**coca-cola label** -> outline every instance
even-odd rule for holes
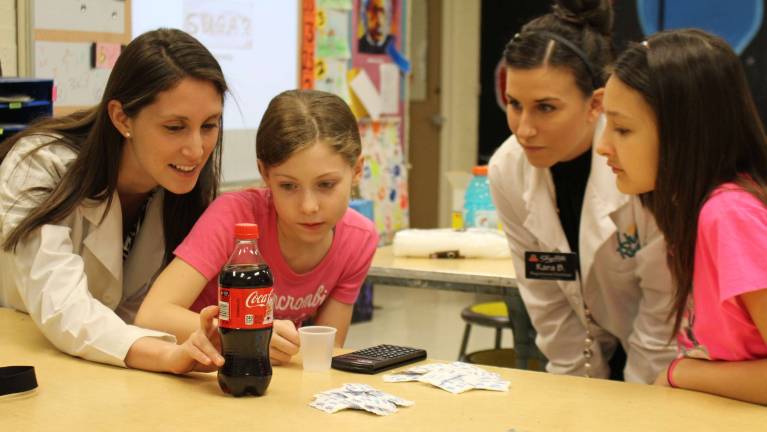
[[[274,312],[274,296],[272,287],[246,288],[227,288],[219,286],[219,327],[233,329],[259,329],[272,327]]]

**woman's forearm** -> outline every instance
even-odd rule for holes
[[[158,338],[148,337],[144,337],[138,339],[134,342],[125,358],[125,364],[131,368],[157,372],[170,372],[166,359],[171,351],[176,345]]]
[[[145,302],[141,307],[136,317],[135,324],[139,326],[166,332],[175,335],[179,342],[184,341],[195,331],[199,328],[199,323],[200,319],[199,314],[188,309],[171,303],[162,303],[154,304]]]
[[[194,268],[182,260],[176,258],[165,268],[152,285],[137,314],[135,321],[137,325],[174,334],[180,343],[184,341],[195,331],[199,328],[200,315],[188,309],[203,290],[208,282],[206,278]]]

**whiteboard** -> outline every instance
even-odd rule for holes
[[[281,92],[298,87],[299,33],[299,0],[133,0],[131,4],[132,33],[134,37],[146,31],[162,27],[180,28],[190,33],[203,43],[213,54],[221,65],[231,93],[225,100],[224,124],[223,183],[246,182],[259,179],[255,153],[255,140],[256,130],[265,109],[272,97]]]

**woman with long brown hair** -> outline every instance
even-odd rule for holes
[[[599,148],[617,175],[617,187],[625,193],[638,194],[653,213],[668,245],[667,259],[676,287],[673,313],[680,353],[658,377],[655,383],[711,393],[767,405],[767,172],[767,138],[753,102],[739,58],[722,39],[699,30],[678,30],[656,34],[641,44],[634,45],[621,55],[607,84],[604,104],[608,123]]]
[[[178,372],[210,368],[194,362],[189,344],[178,346],[172,336],[130,325],[150,283],[217,192],[220,167],[223,99],[227,88],[220,66],[208,50],[191,36],[179,30],[161,29],[145,33],[131,42],[120,55],[110,75],[99,105],[64,117],[43,120],[0,145],[0,268],[0,305],[27,312],[48,339],[62,351],[94,361],[144,369]]]

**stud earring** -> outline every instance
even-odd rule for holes
[[[126,138],[130,138],[131,136],[130,132],[125,132],[125,136]]]

